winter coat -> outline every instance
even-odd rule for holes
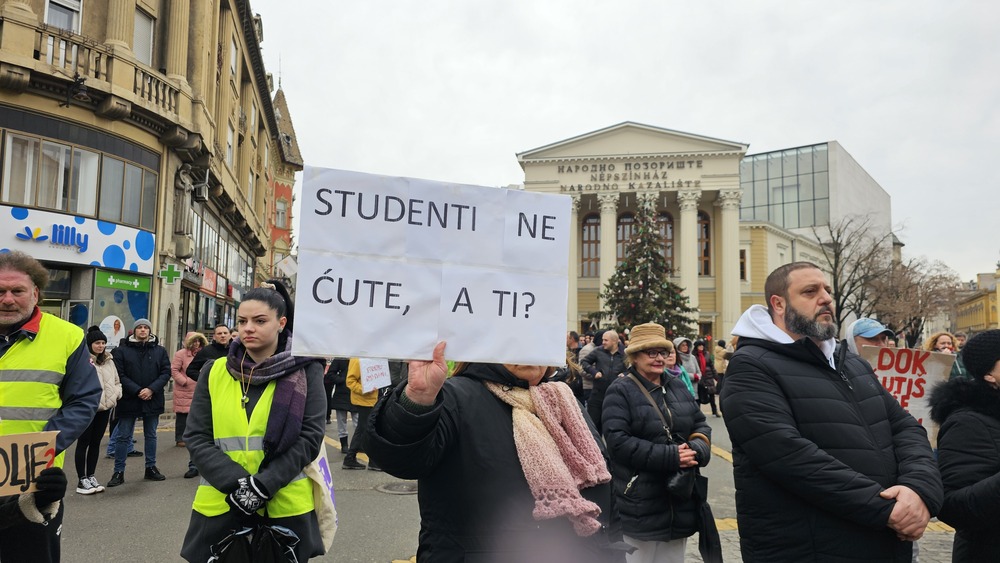
[[[213,340],[196,354],[185,370],[185,375],[191,379],[197,381],[204,366],[211,363],[217,358],[226,356],[229,349],[229,345],[221,345]]]
[[[119,375],[123,390],[123,395],[116,406],[116,416],[120,418],[127,417],[138,417],[162,414],[164,410],[164,389],[170,377],[170,361],[166,350],[160,345],[156,336],[152,335],[144,342],[137,341],[134,336],[122,340],[120,345],[111,352]],[[146,387],[154,394],[150,400],[143,400],[138,397],[139,392]]]
[[[652,384],[630,367],[629,373],[634,375],[648,391],[667,420],[675,440],[668,439],[660,418],[631,377],[618,378],[609,388],[604,403],[603,431],[611,461],[614,491],[624,534],[643,541],[667,541],[690,536],[696,532],[700,502],[694,498],[674,500],[667,491],[668,477],[679,470],[679,443],[686,442],[695,452],[699,467],[704,467],[710,459],[711,428],[686,387],[678,378],[663,374],[663,385]],[[695,434],[703,435],[705,440],[689,438]]]
[[[186,374],[186,369],[192,361],[196,354],[187,348],[182,348],[175,353],[171,362],[171,375],[174,382],[173,395],[173,412],[178,413],[188,413],[197,380],[189,378]]]
[[[334,386],[333,394],[330,398],[328,405],[330,409],[341,411],[357,412],[357,407],[351,403],[351,393],[346,383],[347,372],[349,364],[349,359],[345,358],[335,358],[329,366],[326,373],[326,377]]]
[[[722,394],[722,409],[733,446],[736,503],[742,555],[744,562],[860,561],[910,562],[912,543],[900,541],[887,525],[895,501],[881,498],[878,493],[894,485],[904,485],[917,492],[933,516],[941,506],[943,490],[927,437],[921,425],[880,385],[868,363],[842,346],[833,351],[833,340],[824,342],[822,348],[808,338],[782,343],[733,331],[742,337],[728,367]],[[829,346],[837,369],[833,369],[824,350]],[[767,311],[756,313],[767,319]]]
[[[713,355],[707,351],[709,345],[702,341],[698,341],[695,346],[695,351],[691,354],[696,364],[702,372],[702,377],[698,380],[699,396],[704,393],[715,394],[717,382]],[[697,350],[697,343],[701,343],[705,349],[700,356]],[[701,370],[701,357],[704,356],[705,367]]]
[[[307,387],[301,432],[298,439],[289,449],[278,455],[272,456],[262,464],[254,477],[260,481],[268,491],[277,491],[296,478],[315,457],[323,443],[326,410],[323,383],[323,370],[321,360],[304,366]],[[238,479],[249,476],[247,471],[228,456],[215,442],[212,414],[212,397],[209,388],[209,377],[199,379],[192,402],[184,437],[192,458],[203,478],[224,493],[236,491]],[[207,561],[210,555],[208,547],[242,524],[233,510],[211,518],[192,510],[188,531],[183,542],[181,556],[190,561]],[[300,539],[296,552],[300,561],[322,554],[324,550],[316,513],[312,511],[301,515],[273,519],[271,523],[290,528]],[[264,392],[266,385],[250,385],[247,407],[249,417]],[[277,348],[283,351],[288,331],[283,331]],[[225,357],[214,361],[227,361]]]
[[[583,371],[593,376],[600,372],[603,376],[599,379],[593,379],[593,387],[588,402],[588,413],[600,432],[602,428],[602,406],[606,391],[611,384],[622,374],[626,371],[623,354],[618,351],[610,353],[602,347],[597,347],[581,361]]]
[[[732,351],[728,350],[726,346],[719,346],[717,342],[714,351],[714,367],[717,377],[725,374],[727,369],[728,363],[732,355]]]
[[[534,501],[521,466],[513,438],[512,408],[493,395],[483,383],[490,380],[508,386],[526,386],[498,364],[471,364],[464,372],[446,380],[432,409],[419,415],[409,411],[398,402],[406,384],[402,384],[377,406],[364,424],[367,454],[378,466],[397,478],[418,480],[421,527],[417,559],[423,563],[457,562],[480,563],[555,561],[610,561],[606,553],[597,555],[594,550],[608,542],[608,529],[603,529],[589,537],[578,537],[565,517],[537,522],[532,516]],[[602,507],[601,522],[614,530],[617,520],[612,504],[610,482],[580,491],[585,497]],[[557,549],[562,558],[552,557],[551,549]],[[595,432],[595,440],[603,451],[603,444]]]
[[[360,359],[356,358],[350,358],[346,379],[346,385],[350,391],[350,397],[351,403],[357,407],[373,407],[379,398],[379,389],[374,389],[366,393],[363,390],[361,379]]]
[[[945,491],[944,502],[938,517],[956,529],[953,551],[953,562],[996,561],[1000,553],[1000,536],[996,532],[996,523],[1000,517],[1000,390],[978,380],[959,378],[935,387],[930,396],[931,419],[941,424],[938,436],[938,460]]]
[[[677,360],[677,364],[683,366],[691,378],[692,382],[698,382],[702,376],[702,372],[694,355],[694,348],[693,343],[689,338],[679,337],[673,340],[674,348],[676,352]],[[682,342],[687,342],[688,346],[688,353],[681,353],[679,347]]]
[[[102,387],[102,393],[99,405],[97,411],[105,411],[114,408],[123,393],[122,387],[115,364],[110,353],[104,352],[103,364],[98,364],[95,356],[91,353],[91,360],[95,368]]]

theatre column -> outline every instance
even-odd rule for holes
[[[568,273],[568,296],[567,319],[568,330],[578,331],[580,328],[578,308],[578,280],[580,273],[580,260],[581,252],[579,240],[581,231],[579,220],[579,212],[581,196],[577,194],[571,194],[571,208],[569,242]]]
[[[677,194],[680,213],[678,235],[679,233],[679,255],[680,283],[689,299],[689,305],[694,309],[699,309],[698,258],[698,241],[697,207],[701,196],[701,190],[680,190]]]
[[[603,291],[605,286],[614,273],[617,265],[616,247],[617,213],[619,196],[616,192],[612,194],[598,194],[601,209],[600,222],[599,271],[599,285],[598,292]],[[601,310],[606,309],[602,299],[600,304]]]
[[[721,297],[720,302],[721,324],[716,328],[720,331],[717,337],[729,337],[741,313],[739,262],[739,211],[742,194],[741,189],[726,189],[720,191],[715,204],[721,211],[721,239],[715,247],[720,250],[720,260],[716,262],[716,278]]]

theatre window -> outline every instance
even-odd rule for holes
[[[582,222],[582,235],[581,239],[582,243],[581,276],[587,278],[599,276],[600,223],[600,218],[598,214],[592,214],[585,217]]]
[[[711,276],[711,259],[710,220],[707,214],[702,211],[698,211],[698,274],[702,276]]]

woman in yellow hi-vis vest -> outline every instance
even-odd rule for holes
[[[236,530],[262,522],[288,528],[299,537],[295,552],[299,562],[324,553],[313,497],[312,482],[302,472],[318,455],[325,432],[326,395],[323,385],[323,364],[314,358],[291,356],[292,305],[284,287],[279,282],[247,291],[237,312],[238,337],[232,341],[227,356],[214,361],[208,375],[198,378],[184,439],[202,479],[196,493],[189,527],[180,554],[189,561],[203,563],[209,559],[212,546]]]

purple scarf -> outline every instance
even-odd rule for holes
[[[247,354],[245,348],[239,338],[234,338],[230,345],[226,363],[229,374],[238,382],[243,381],[243,374],[248,374],[249,384],[255,386],[264,385],[276,379],[274,395],[263,442],[265,457],[270,458],[287,450],[301,434],[302,422],[305,410],[307,385],[305,366],[317,359],[310,357],[296,357],[291,354],[291,334],[284,333],[284,349],[261,362],[257,363]]]

